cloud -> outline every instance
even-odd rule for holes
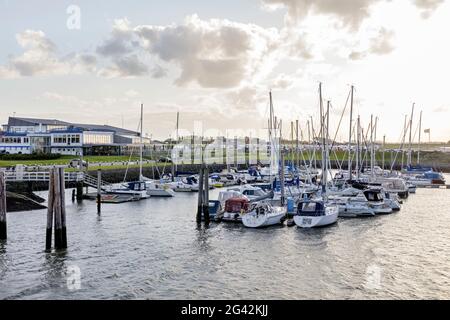
[[[441,107],[437,107],[433,109],[433,112],[438,113],[444,113],[449,111],[450,109],[449,107],[443,106],[439,106]]]
[[[23,48],[24,52],[20,55],[16,56],[12,56],[5,66],[0,66],[0,78],[10,78],[53,75],[61,75],[75,73],[82,73],[88,71],[94,71],[96,66],[97,61],[96,57],[90,54],[70,54],[64,57],[58,57],[57,52],[57,47],[51,40],[47,38],[44,32],[39,30],[27,30],[16,35],[16,39],[19,45]]]
[[[166,63],[173,63],[180,68],[181,72],[175,83],[181,86],[194,82],[204,88],[226,88],[239,86],[242,81],[256,75],[263,70],[262,66],[270,63],[277,50],[279,35],[275,29],[265,29],[256,25],[239,23],[218,19],[202,20],[196,15],[186,17],[183,24],[179,25],[157,26],[144,25],[136,27],[135,31],[142,41],[147,52]]]
[[[352,51],[348,57],[352,60],[360,60],[370,55],[385,55],[390,53],[394,51],[395,49],[393,42],[395,35],[394,31],[385,29],[386,28],[380,28],[376,36],[372,37],[369,42],[369,46],[366,50],[360,51]]]
[[[429,18],[434,11],[442,4],[444,3],[444,0],[412,0],[415,5],[422,11],[421,16],[425,19]]]
[[[102,76],[110,78],[115,77],[134,77],[141,76],[149,74],[149,67],[145,63],[140,60],[136,54],[131,55],[122,57],[115,58],[113,61],[113,65],[102,70],[98,73]]]
[[[96,52],[101,55],[107,57],[113,57],[122,56],[132,52],[133,48],[132,44],[136,44],[133,41],[133,32],[131,28],[130,23],[127,19],[116,19],[114,22],[113,29],[109,38],[96,48]]]
[[[264,6],[271,9],[276,9],[282,7],[287,8],[286,23],[292,25],[297,23],[302,20],[310,14],[327,15],[336,18],[341,22],[343,26],[353,30],[357,30],[364,19],[369,16],[371,6],[382,0],[357,0],[347,1],[325,0],[262,0]]]

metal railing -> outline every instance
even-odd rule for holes
[[[5,171],[5,180],[9,182],[13,182],[18,181],[16,182],[27,181],[45,181],[43,182],[49,181],[50,177],[50,172],[48,171],[37,172],[17,171]],[[84,181],[84,172],[65,172],[64,177],[66,181],[75,182],[79,182]]]

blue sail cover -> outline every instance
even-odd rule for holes
[[[406,168],[407,172],[416,173],[423,173],[433,171],[433,168],[429,167],[424,167],[419,165],[415,166],[411,165],[408,165]]]

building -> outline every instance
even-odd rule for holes
[[[13,154],[50,153],[68,155],[118,155],[122,154],[124,150],[135,147],[140,144],[140,135],[138,132],[106,125],[72,123],[53,119],[39,119],[29,118],[9,117],[8,124],[3,125],[3,130],[0,134],[0,153]],[[147,138],[142,138],[144,144],[149,144],[150,140]]]

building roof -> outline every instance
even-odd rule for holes
[[[8,124],[8,128],[12,126],[33,126],[41,124],[44,125],[52,125],[65,126],[75,128],[80,128],[87,131],[100,131],[113,132],[118,135],[122,135],[139,136],[138,132],[122,128],[106,125],[90,124],[72,123],[55,119],[45,119],[31,118],[13,117],[9,117]]]
[[[122,135],[129,135],[136,136],[140,134],[137,132],[126,129],[111,126],[107,125],[87,124],[79,124],[73,123],[72,125],[75,127],[79,127],[84,129],[88,131],[103,131],[114,132],[115,134]]]
[[[40,125],[38,124],[47,125],[60,125],[64,126],[66,125],[70,125],[70,123],[62,121],[55,119],[43,119],[31,118],[13,117],[9,117],[8,124],[8,126],[19,126]]]

